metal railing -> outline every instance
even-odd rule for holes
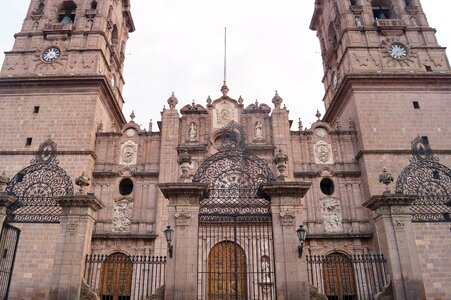
[[[375,295],[382,291],[383,287],[387,284],[386,261],[382,254],[345,255],[340,253],[334,253],[327,256],[310,255],[306,256],[309,284],[317,288],[320,293],[328,297],[328,299],[347,299],[351,300],[364,299],[372,300]]]
[[[97,294],[102,299],[111,299],[134,300],[147,299],[158,292],[158,289],[164,285],[166,256],[130,256],[120,253],[116,253],[108,256],[104,255],[86,255],[84,277],[85,281],[93,292]]]

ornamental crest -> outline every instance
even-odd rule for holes
[[[121,149],[120,160],[120,164],[125,165],[129,165],[136,164],[137,162],[137,157],[138,145],[129,139],[128,141],[123,144],[122,143]]]
[[[332,151],[331,145],[326,142],[322,140],[315,144],[315,150],[314,148],[315,158],[315,162],[318,164],[333,164]]]
[[[325,198],[320,203],[321,209],[321,213],[324,225],[324,230],[327,232],[340,232],[343,230],[342,223],[342,215],[341,210],[340,203],[338,199],[330,198]]]

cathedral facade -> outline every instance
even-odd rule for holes
[[[128,35],[135,30],[129,0],[32,0],[12,50],[6,53],[0,76],[0,172],[0,204],[2,220],[0,294],[5,299],[414,299],[451,299],[450,231],[451,157],[451,70],[444,48],[437,43],[434,29],[429,26],[419,0],[315,0],[310,28],[318,33],[323,59],[326,113],[308,128],[292,122],[281,95],[275,94],[271,103],[248,103],[230,96],[226,81],[215,98],[202,103],[179,104],[175,94],[170,95],[158,123],[145,129],[135,123],[133,112],[128,122],[122,112],[123,69]]]

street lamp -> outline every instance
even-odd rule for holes
[[[296,232],[297,233],[297,237],[299,241],[298,249],[299,257],[299,258],[302,257],[304,243],[307,235],[307,231],[303,228],[303,225],[300,225]]]
[[[167,242],[168,248],[169,257],[171,257],[172,259],[173,253],[173,247],[172,242],[174,231],[175,230],[171,229],[171,226],[167,226],[167,227],[164,231],[164,235]]]

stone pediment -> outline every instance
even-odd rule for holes
[[[200,104],[196,104],[193,102],[192,104],[188,104],[181,108],[180,111],[181,114],[206,114],[208,113],[206,109],[201,105]]]
[[[263,104],[260,104],[257,102],[254,103],[249,105],[245,108],[245,113],[264,113],[268,114],[271,112],[271,108],[266,104],[262,103]]]

